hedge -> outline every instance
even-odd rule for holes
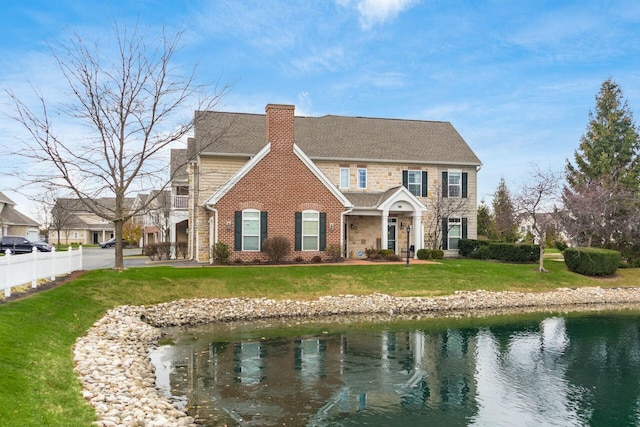
[[[539,245],[523,244],[517,244],[484,240],[465,239],[461,239],[458,243],[459,252],[462,256],[480,259],[492,259],[510,262],[536,262],[539,258]]]
[[[444,256],[444,251],[437,249],[419,249],[416,254],[417,258],[421,260],[434,259],[442,259]]]
[[[613,275],[616,271],[622,259],[620,251],[596,248],[567,248],[563,253],[566,266],[570,271],[589,276],[606,276]]]

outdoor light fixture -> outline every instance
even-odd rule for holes
[[[329,226],[330,230],[334,230],[334,223],[330,223]]]
[[[231,229],[231,221],[227,221],[226,224],[226,229],[229,230]]]

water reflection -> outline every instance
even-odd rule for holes
[[[207,425],[354,426],[423,425],[531,426],[640,425],[640,383],[637,370],[640,359],[640,344],[637,313],[582,316],[543,316],[517,324],[483,326],[480,319],[474,326],[457,327],[440,323],[435,327],[426,320],[406,326],[401,330],[394,324],[368,325],[347,332],[331,333],[331,327],[324,325],[314,334],[295,337],[246,337],[246,331],[259,329],[248,326],[237,341],[221,340],[223,326],[167,331],[174,337],[175,345],[162,347],[152,355],[157,367],[158,383],[173,395],[187,399],[190,413]]]

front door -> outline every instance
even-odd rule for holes
[[[397,244],[397,218],[388,218],[388,229],[387,233],[388,233],[387,239],[388,241],[388,245],[387,249],[393,250],[397,254],[396,248]]]

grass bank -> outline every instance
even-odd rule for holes
[[[0,305],[0,426],[90,426],[94,418],[93,410],[83,401],[80,384],[73,371],[72,347],[76,339],[109,309],[124,304],[145,305],[185,298],[266,297],[280,299],[310,299],[323,295],[385,293],[401,296],[432,296],[448,294],[458,290],[483,289],[493,291],[513,290],[537,292],[563,287],[593,286],[612,287],[638,286],[639,270],[619,270],[617,277],[601,279],[587,278],[567,271],[564,263],[550,260],[545,263],[549,273],[537,273],[533,265],[505,264],[467,259],[461,260],[444,260],[441,264],[419,265],[366,265],[255,267],[178,268],[168,267],[137,268],[119,272],[108,270],[94,271],[62,286],[33,295],[27,298]]]

